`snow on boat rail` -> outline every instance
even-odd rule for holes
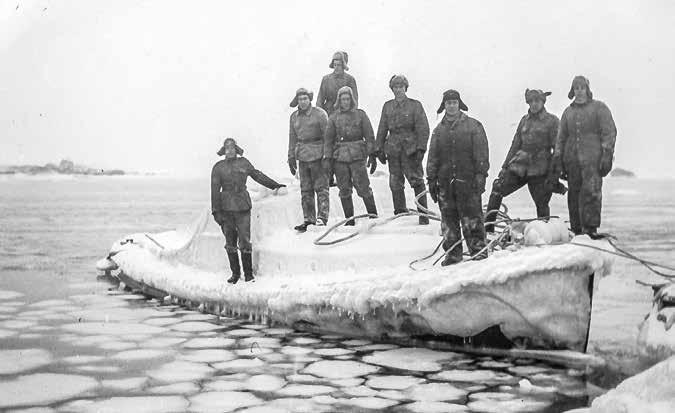
[[[487,260],[466,262],[449,267],[434,267],[418,272],[407,267],[410,261],[427,253],[439,241],[438,225],[418,226],[415,218],[398,220],[387,227],[379,227],[364,237],[357,237],[340,245],[319,247],[312,243],[316,233],[311,230],[304,236],[287,229],[300,220],[296,196],[268,196],[254,204],[253,221],[254,262],[259,276],[254,284],[227,284],[222,235],[210,230],[203,214],[189,229],[153,234],[151,242],[145,234],[125,236],[133,242],[114,244],[109,259],[121,270],[118,276],[124,283],[148,295],[218,314],[242,315],[259,320],[323,332],[329,332],[386,341],[411,342],[422,339],[448,346],[474,346],[490,351],[519,351],[523,349],[562,349],[585,351],[588,338],[594,284],[611,269],[611,256],[600,251],[571,244],[495,252]],[[612,249],[605,242],[579,237],[574,241]],[[384,187],[375,193],[385,193],[386,181],[372,183]],[[589,355],[584,363],[595,363]],[[290,186],[290,195],[298,189]],[[379,199],[381,205],[389,202]]]

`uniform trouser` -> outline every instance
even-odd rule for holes
[[[537,217],[546,217],[550,216],[550,210],[549,203],[552,196],[552,192],[548,187],[546,182],[547,176],[539,176],[521,177],[512,172],[507,171],[501,180],[498,185],[493,185],[490,201],[488,205],[488,211],[498,209],[501,205],[502,198],[507,196],[526,185],[535,204],[537,213]]]
[[[235,253],[239,250],[243,253],[251,253],[252,249],[250,238],[250,210],[246,210],[244,211],[227,211],[223,212],[224,217],[224,221],[221,228],[226,240],[225,248],[228,253],[232,252]]]
[[[601,220],[602,192],[602,178],[596,165],[587,165],[576,163],[564,165],[567,172],[569,189],[568,196],[568,206],[571,230],[576,234],[595,230],[600,226]]]
[[[397,154],[387,154],[387,159],[390,173],[389,184],[392,195],[394,207],[394,213],[406,212],[407,210],[404,188],[405,180],[407,181],[417,194],[425,190],[424,176],[424,172],[421,159],[418,161],[415,155],[411,156],[402,151]]]
[[[463,235],[470,252],[473,256],[485,247],[485,233],[480,193],[475,190],[471,182],[456,181],[440,183],[439,203],[444,231],[443,249],[447,251],[451,246],[459,241]],[[456,261],[461,261],[463,250],[462,243],[460,242],[448,255]]]
[[[367,198],[373,195],[366,167],[366,159],[349,162],[343,162],[335,161],[334,168],[340,198],[351,198],[352,194],[352,188],[355,188],[358,195],[362,198]]]
[[[298,170],[299,172],[301,192],[301,202],[303,211],[304,221],[314,223],[316,222],[315,193],[318,207],[318,217],[327,222],[329,214],[329,193],[328,176],[319,159],[314,161],[308,162],[300,161]]]

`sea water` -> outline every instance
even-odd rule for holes
[[[0,409],[40,408],[32,411],[133,411],[137,412],[224,411],[422,411],[426,412],[467,411],[561,411],[589,405],[590,399],[623,378],[646,368],[649,362],[636,346],[637,326],[651,306],[651,290],[636,284],[635,280],[660,281],[639,264],[618,258],[611,276],[602,280],[594,300],[589,351],[609,360],[609,369],[588,373],[525,359],[508,360],[384,344],[333,335],[318,336],[277,326],[258,325],[247,320],[203,314],[125,293],[104,279],[98,279],[93,264],[107,252],[113,241],[130,232],[159,232],[188,221],[209,202],[209,180],[172,179],[157,177],[4,177],[0,178]],[[616,235],[621,246],[651,260],[668,262],[675,247],[675,180],[606,179],[604,188],[603,231]],[[506,199],[512,217],[532,218],[534,208],[525,189]],[[566,217],[565,197],[553,196],[552,213]]]

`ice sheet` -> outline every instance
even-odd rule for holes
[[[214,413],[229,412],[241,408],[261,404],[263,401],[250,393],[233,391],[226,391],[222,392],[209,392],[201,393],[190,398],[191,408],[196,411],[207,413]]]
[[[21,349],[0,350],[0,375],[14,374],[34,369],[41,366],[49,364],[54,360],[51,353],[46,350],[37,348],[27,348]]]
[[[179,396],[140,396],[136,397],[115,397],[98,401],[86,400],[80,400],[67,404],[66,411],[78,413],[114,413],[123,412],[146,413],[178,413],[186,411],[188,407],[187,400]]]
[[[46,373],[39,373],[25,376],[21,376],[13,380],[4,380],[0,381],[0,407],[3,408],[21,406],[37,406],[50,404],[59,401],[68,399],[95,388],[98,386],[98,382],[92,378],[79,375],[73,375]]]
[[[425,381],[424,379],[411,376],[402,376],[397,375],[393,376],[378,376],[370,377],[367,382],[366,385],[372,388],[379,389],[391,389],[402,390],[421,383]]]
[[[303,373],[309,374],[330,379],[339,379],[350,378],[372,374],[380,370],[378,367],[354,361],[340,361],[322,360],[311,364],[304,369]]]
[[[402,348],[398,349],[376,352],[370,355],[362,357],[364,362],[375,364],[397,369],[419,371],[432,372],[441,370],[441,361],[448,360],[459,357],[458,353],[442,352],[421,348]]]

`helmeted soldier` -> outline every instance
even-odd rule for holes
[[[296,168],[299,173],[301,191],[301,201],[304,219],[303,223],[294,228],[300,232],[305,232],[309,225],[325,226],[329,215],[329,188],[327,172],[322,165],[325,146],[324,142],[328,116],[323,109],[311,105],[313,93],[304,88],[299,88],[289,106],[299,108],[290,115],[288,162],[291,174],[296,175]],[[315,193],[318,206],[318,219],[315,205]]]
[[[347,52],[342,51],[338,51],[333,54],[329,68],[334,69],[333,73],[328,74],[323,77],[320,86],[317,97],[316,106],[320,107],[326,111],[328,115],[332,114],[337,109],[334,105],[337,98],[338,91],[345,86],[349,86],[352,90],[355,102],[358,102],[358,92],[355,78],[345,71],[349,70],[348,63],[348,56]]]
[[[502,199],[527,184],[531,196],[535,204],[538,217],[550,217],[549,202],[553,192],[564,193],[565,189],[563,185],[557,181],[557,177],[551,177],[551,161],[560,122],[556,116],[547,112],[544,106],[547,98],[551,93],[536,89],[525,89],[525,100],[529,107],[528,113],[522,117],[517,127],[510,149],[502,166],[501,171],[493,184],[487,208],[488,212],[486,219],[487,223],[485,227],[487,232],[494,232],[494,226],[493,222],[501,205]]]
[[[326,146],[324,153],[327,158],[327,163],[332,161],[332,166],[334,170],[339,191],[339,195],[346,218],[354,216],[354,208],[352,198],[352,187],[356,189],[357,194],[363,199],[367,212],[373,216],[377,216],[377,210],[366,167],[370,167],[371,175],[375,171],[377,163],[375,152],[374,134],[370,120],[364,111],[356,107],[356,100],[350,87],[346,86],[339,90],[335,104],[337,110],[330,115],[328,125],[326,129]],[[354,221],[350,220],[345,225],[355,225]]]
[[[594,99],[588,79],[582,76],[575,76],[567,97],[574,100],[563,113],[554,153],[554,163],[569,184],[568,205],[571,229],[576,234],[586,233],[593,238],[597,238],[597,229],[601,224],[602,179],[611,171],[612,167],[617,130],[609,108],[602,102]]]
[[[217,154],[226,158],[217,162],[213,167],[211,175],[211,205],[213,218],[221,228],[226,240],[225,248],[227,253],[232,275],[227,281],[233,284],[239,280],[241,272],[238,251],[241,251],[241,261],[246,282],[253,280],[252,261],[252,247],[250,237],[250,211],[252,206],[250,196],[246,188],[246,181],[249,176],[260,184],[271,189],[276,189],[286,186],[276,182],[255,168],[246,158],[242,157],[243,151],[232,138],[227,138]]]
[[[488,142],[483,126],[479,121],[468,116],[463,111],[469,110],[456,90],[447,90],[443,95],[442,102],[436,113],[446,112],[443,118],[432,132],[427,162],[427,180],[432,201],[439,203],[444,231],[443,247],[447,254],[442,264],[444,266],[461,262],[463,250],[461,241],[460,228],[471,254],[481,258],[486,257],[481,195],[485,190],[485,182],[489,166]]]
[[[404,75],[394,75],[389,82],[389,86],[393,93],[395,98],[386,102],[383,107],[377,132],[376,144],[378,157],[382,163],[389,162],[389,185],[391,190],[395,215],[409,211],[407,210],[404,186],[406,178],[417,196],[425,191],[424,172],[422,163],[427,147],[429,136],[429,123],[421,102],[405,96],[410,83]],[[426,195],[419,197],[419,202],[425,209],[427,206]],[[427,217],[419,216],[419,223],[426,225],[429,221]]]

